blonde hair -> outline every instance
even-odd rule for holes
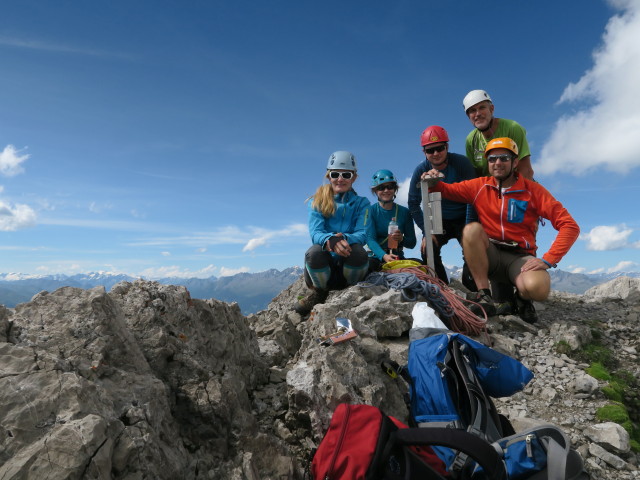
[[[335,214],[336,208],[334,197],[333,188],[331,184],[322,184],[316,191],[312,197],[312,208],[320,212],[325,218],[329,218]]]

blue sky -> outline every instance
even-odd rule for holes
[[[582,234],[559,268],[579,272],[640,270],[640,89],[640,3],[629,0],[581,2],[579,12],[570,1],[492,2],[367,1],[125,1],[93,2],[24,0],[0,5],[0,59],[4,68],[0,80],[0,273],[44,274],[107,271],[150,277],[222,275],[301,265],[309,240],[305,199],[322,183],[327,158],[333,150],[352,150],[360,163],[356,191],[369,197],[369,179],[376,169],[389,168],[406,182],[422,157],[418,138],[425,127],[435,123],[449,130],[451,151],[464,153],[464,140],[471,127],[460,102],[468,90],[482,88],[492,94],[496,116],[514,119],[527,129],[536,176],[569,210],[581,226]],[[461,248],[454,244],[444,248],[444,263],[461,265]],[[540,254],[547,250],[556,233],[548,223],[539,233]],[[407,204],[404,188],[398,200]]]

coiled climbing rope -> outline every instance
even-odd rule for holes
[[[409,301],[416,301],[419,295],[425,297],[433,308],[441,315],[451,330],[468,335],[479,335],[486,332],[487,317],[485,312],[483,318],[478,318],[465,304],[475,304],[475,302],[463,298],[447,285],[434,275],[429,274],[428,266],[421,265],[407,266],[397,268],[385,268],[383,272],[373,272],[366,277],[365,281],[360,283],[360,286],[379,285],[401,291],[403,298]]]

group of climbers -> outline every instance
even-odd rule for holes
[[[309,227],[313,245],[305,254],[304,279],[311,293],[297,302],[294,309],[303,315],[310,312],[314,305],[324,301],[329,290],[343,288],[363,280],[369,271],[379,270],[383,263],[404,258],[403,248],[412,248],[417,244],[413,222],[423,233],[421,245],[422,260],[426,262],[427,240],[433,243],[435,274],[446,284],[448,279],[441,257],[441,248],[453,237],[462,245],[464,259],[463,284],[476,293],[474,298],[488,315],[518,313],[526,322],[535,323],[537,316],[532,301],[546,300],[550,290],[550,278],[546,270],[555,266],[568,251],[579,235],[578,225],[564,207],[543,187],[534,181],[526,132],[519,124],[511,120],[494,117],[494,106],[488,92],[473,89],[463,100],[464,111],[474,127],[466,139],[466,156],[449,152],[449,137],[445,129],[436,125],[429,126],[421,135],[421,144],[425,158],[414,170],[409,188],[408,209],[395,203],[399,183],[390,169],[379,170],[372,176],[371,189],[378,201],[372,205],[352,189],[357,176],[356,158],[350,152],[338,151],[330,155],[325,175],[330,183],[322,185],[309,200]],[[443,234],[428,236],[424,230],[420,183],[427,182],[433,190],[442,193]],[[547,218],[559,233],[548,252],[536,259],[536,235],[539,218]]]

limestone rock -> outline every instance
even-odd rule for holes
[[[7,479],[175,479],[302,480],[310,451],[321,441],[336,406],[342,402],[376,404],[387,413],[407,422],[408,411],[403,399],[409,387],[399,378],[392,378],[380,365],[388,359],[406,365],[414,302],[405,301],[400,291],[358,286],[334,292],[304,318],[291,310],[296,298],[308,292],[301,278],[277,296],[266,310],[245,318],[236,304],[191,299],[186,288],[142,281],[118,283],[108,294],[101,288],[86,290],[70,288],[40,293],[13,310],[0,307],[0,435],[0,478]],[[597,331],[599,343],[610,350],[620,368],[634,377],[640,376],[638,359],[640,302],[631,293],[623,299],[591,301],[586,297],[553,292],[548,301],[538,306],[539,323],[526,326],[514,316],[494,317],[489,324],[490,336],[477,339],[517,358],[536,374],[521,393],[494,400],[499,411],[508,416],[518,431],[541,423],[560,424],[582,455],[593,480],[638,478],[638,456],[629,449],[629,437],[619,425],[604,426],[596,418],[597,410],[608,403],[595,380],[585,373],[586,364],[569,358],[557,343],[564,339],[575,351],[583,348]],[[349,318],[358,336],[331,346],[320,345],[318,338],[336,331],[336,316]],[[638,412],[630,411],[633,421],[638,422]]]
[[[628,432],[621,426],[612,422],[608,422],[590,426],[585,430],[585,434],[593,441],[607,449],[619,453],[628,453],[630,449],[630,440]]]

